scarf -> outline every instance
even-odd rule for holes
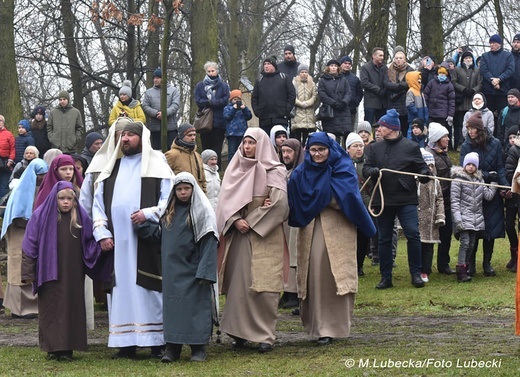
[[[405,71],[408,65],[408,64],[405,60],[402,65],[398,65],[396,62],[392,62],[388,69],[387,74],[388,72],[389,81],[393,82],[394,83],[400,82],[404,80],[406,73]]]
[[[365,236],[371,237],[376,233],[376,229],[362,200],[358,185],[357,173],[349,156],[337,142],[333,140],[324,132],[316,132],[309,136],[306,147],[304,162],[293,171],[288,187],[288,194],[290,211],[289,216],[289,225],[293,227],[305,227],[322,212],[334,197],[339,205],[342,212]],[[313,145],[321,145],[329,148],[329,156],[326,162],[320,164],[313,162],[308,148]]]
[[[216,89],[215,89],[220,83],[220,78],[218,75],[214,78],[213,78],[209,76],[207,74],[203,80],[204,88],[206,92],[207,99],[210,100],[216,95]]]

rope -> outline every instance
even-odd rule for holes
[[[451,181],[459,182],[467,184],[479,185],[484,186],[495,187],[501,189],[511,190],[511,186],[504,186],[496,184],[489,184],[480,182],[466,181],[467,180],[449,178],[426,175],[408,172],[397,171],[390,169],[384,168],[379,170],[379,175],[371,195],[368,207],[370,214],[374,217],[379,217],[382,213],[384,209],[384,197],[381,182],[383,172],[390,172],[396,174],[407,175],[417,177],[427,177],[433,179],[448,181],[453,182]],[[378,189],[381,199],[381,207],[380,211],[376,214],[372,209],[372,204],[375,194]],[[372,177],[368,177],[364,184],[360,189],[361,192],[370,180]]]

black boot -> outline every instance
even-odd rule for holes
[[[136,357],[136,346],[129,346],[127,347],[121,347],[118,352],[113,355],[112,358],[113,359],[127,358],[128,359],[135,359]]]
[[[476,260],[474,251],[469,251],[467,252],[471,254],[468,257],[467,255],[466,262],[467,272],[470,277],[473,277],[476,273],[476,264],[475,262]]]
[[[299,305],[299,301],[297,293],[291,292],[287,292],[287,301],[283,304],[282,308],[287,309],[293,308],[297,308]]]
[[[466,265],[457,265],[456,268],[456,272],[457,280],[459,283],[463,282],[467,282],[471,281],[471,276],[468,275],[468,269]]]
[[[483,265],[482,263],[484,275],[488,277],[492,276],[496,276],[496,272],[495,271],[492,267],[490,263],[491,262],[492,254],[493,251],[486,247],[486,245],[484,242],[484,248]]]
[[[177,344],[167,343],[166,346],[164,354],[161,359],[162,364],[163,363],[168,363],[173,362],[179,360],[182,349],[182,344]]]
[[[512,271],[513,272],[516,272],[517,258],[518,247],[511,247],[510,250],[511,257],[510,261],[506,264],[506,268]],[[514,271],[513,270],[514,267]]]
[[[284,304],[288,301],[288,296],[289,292],[283,292],[283,293],[279,300],[278,307],[278,308],[282,308]]]
[[[192,352],[192,357],[191,355],[190,361],[202,362],[206,360],[206,356],[205,345],[190,345]]]

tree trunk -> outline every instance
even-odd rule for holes
[[[504,35],[504,19],[500,3],[500,0],[494,0],[494,6],[496,14],[497,20],[497,27],[498,33],[502,38],[506,37]]]
[[[332,7],[332,0],[327,0],[323,12],[323,16],[318,28],[316,35],[313,42],[310,46],[310,53],[309,72],[316,72],[315,68],[316,62],[316,56],[319,47],[322,41],[326,28],[329,23],[330,19],[330,15]]]
[[[409,4],[410,0],[395,0],[396,14],[396,34],[395,38],[396,44],[402,46],[407,52],[407,47],[406,45],[408,29],[409,25],[408,26]]]
[[[5,0],[0,8],[0,37],[0,46],[2,46],[2,52],[0,55],[0,65],[2,68],[0,71],[0,98],[3,98],[0,102],[0,112],[5,118],[5,126],[17,136],[17,125],[19,120],[23,117],[17,71],[15,58],[14,39],[14,0]]]
[[[441,0],[420,1],[420,22],[421,34],[422,56],[434,56],[437,65],[443,61],[444,52],[443,43],[443,36],[442,17]]]
[[[146,87],[148,88],[153,85],[153,73],[158,66],[160,66],[159,56],[160,52],[160,27],[156,27],[155,30],[148,31],[148,43],[146,63],[147,72],[146,79]],[[150,0],[149,4],[148,13],[149,18],[153,14],[158,14],[159,10],[158,6],[159,2],[155,0]]]
[[[135,85],[134,78],[135,72],[136,50],[136,35],[135,31],[136,27],[131,22],[127,26],[127,34],[126,43],[127,47],[126,56],[126,78],[131,81],[133,87],[134,83]],[[136,14],[136,5],[135,0],[128,0],[128,14]]]
[[[217,4],[217,0],[193,0],[190,15],[191,43],[192,55],[191,92],[194,93],[195,85],[205,77],[204,65],[206,61],[213,61],[218,62],[218,43]],[[192,105],[190,108],[191,120],[195,116],[196,106],[192,95]]]
[[[380,47],[385,49],[387,45],[388,37],[389,10],[390,4],[390,0],[372,0],[371,5],[370,22],[368,23],[369,27],[369,39],[367,47],[367,61],[371,61],[372,49],[375,47]]]
[[[79,110],[83,120],[85,119],[83,99],[83,93],[81,73],[79,61],[75,42],[74,33],[75,18],[73,13],[71,0],[61,0],[61,11],[63,22],[63,32],[65,39],[65,45],[71,76],[71,81],[73,92],[73,106]]]
[[[163,1],[165,10],[164,28],[161,45],[161,67],[162,73],[161,96],[161,148],[164,153],[171,148],[167,143],[167,125],[168,121],[167,112],[167,91],[168,75],[167,71],[168,65],[169,50],[170,30],[171,20],[174,10],[172,1]]]
[[[248,30],[247,57],[247,77],[254,83],[259,72],[259,66],[258,61],[262,58],[259,54],[262,44],[263,26],[264,20],[263,16],[265,12],[265,0],[252,0],[247,3],[250,6],[249,11],[252,16],[250,29]]]
[[[227,48],[229,56],[228,73],[229,84],[232,89],[238,88],[241,74],[242,64],[239,64],[239,35],[238,28],[239,26],[238,15],[240,8],[239,0],[229,0],[228,3],[229,18],[228,33],[228,48]]]

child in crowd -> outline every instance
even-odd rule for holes
[[[180,172],[174,179],[174,185],[165,214],[162,219],[162,244],[161,248],[162,262],[163,306],[165,353],[160,362],[168,363],[179,360],[183,344],[190,345],[192,355],[190,361],[205,362],[206,354],[205,346],[208,342],[212,333],[213,317],[215,311],[215,292],[212,286],[217,280],[217,253],[218,235],[215,214],[207,198],[190,173]]]
[[[14,188],[21,176],[31,161],[39,157],[39,152],[36,147],[31,145],[26,147],[23,158],[21,161],[16,164],[11,174],[9,188],[12,189]]]
[[[419,229],[421,241],[422,259],[422,270],[421,277],[424,282],[428,282],[432,269],[432,265],[434,245],[440,243],[439,228],[445,225],[445,219],[444,202],[440,183],[438,179],[433,179],[426,183],[418,183],[418,195],[419,203],[418,207]],[[422,156],[434,176],[436,175],[435,162],[434,156],[429,152],[421,148]]]
[[[372,127],[369,121],[360,121],[357,127],[357,132],[358,134],[361,138],[362,139],[365,146],[369,144],[374,140],[372,136]]]
[[[18,135],[15,139],[15,147],[16,153],[14,162],[17,163],[21,161],[24,157],[25,150],[29,146],[34,146],[35,142],[31,132],[31,125],[29,121],[25,119],[21,119],[18,125]]]
[[[423,119],[419,118],[415,118],[411,123],[411,132],[410,139],[415,142],[418,143],[420,148],[422,148],[426,147],[427,133],[427,129],[425,126]]]
[[[484,183],[482,173],[478,170],[479,164],[479,155],[475,152],[470,152],[465,157],[463,161],[463,167],[457,166],[452,166],[452,178],[455,179],[451,184],[451,206],[455,236],[460,238],[460,243],[456,273],[458,282],[470,282],[472,277],[468,275],[468,262],[479,232],[485,229],[483,209],[483,200],[492,200],[496,191],[496,187],[486,186],[468,183],[463,181]]]
[[[24,254],[22,269],[22,282],[33,284],[33,292],[38,294],[39,343],[41,350],[47,352],[47,360],[72,361],[73,350],[87,351],[87,342],[86,315],[84,289],[85,272],[93,278],[100,278],[107,283],[111,280],[108,267],[103,273],[104,260],[101,256],[101,249],[92,234],[92,223],[88,215],[78,203],[76,193],[71,182],[57,182],[43,203],[33,214],[28,222],[22,246]]]
[[[218,197],[220,192],[221,180],[219,173],[218,161],[218,157],[216,152],[210,149],[202,151],[201,155],[204,165],[206,181],[206,194],[214,210],[215,210],[218,202]]]
[[[273,126],[270,132],[270,139],[273,146],[276,151],[277,155],[279,156],[280,162],[284,162],[283,161],[281,153],[281,147],[284,142],[289,138],[289,134],[287,130],[284,126],[280,125],[276,125],[274,126]]]
[[[230,91],[230,103],[223,109],[223,115],[227,123],[226,128],[226,136],[228,144],[228,164],[236,152],[242,140],[244,134],[248,127],[247,121],[248,121],[252,118],[252,114],[250,110],[242,101],[242,92],[238,89]]]
[[[405,103],[408,111],[409,134],[403,136],[410,138],[411,130],[413,122],[417,117],[423,120],[423,124],[428,121],[428,110],[424,96],[422,92],[421,79],[421,73],[417,71],[411,71],[406,74],[406,81],[409,87],[406,97]]]

